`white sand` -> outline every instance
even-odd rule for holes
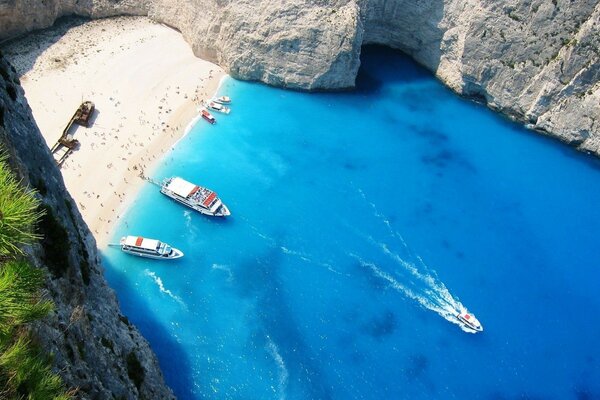
[[[196,110],[201,99],[213,95],[224,72],[220,67],[195,57],[188,45],[177,31],[144,18],[125,17],[93,21],[72,28],[62,36],[59,30],[28,36],[3,48],[4,53],[22,75],[21,82],[37,123],[49,147],[53,146],[82,100],[91,100],[97,105],[91,128],[78,127],[74,136],[81,144],[80,148],[71,154],[61,169],[68,190],[77,203],[84,218],[101,248],[106,245],[113,226],[144,182],[137,176],[142,171],[151,176],[153,166],[183,134],[186,127],[197,114]]]

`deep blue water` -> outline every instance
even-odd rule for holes
[[[183,260],[172,262],[143,261],[110,248],[104,251],[106,274],[129,318],[138,325],[157,353],[167,381],[180,399],[600,399],[600,318],[598,233],[600,229],[600,163],[549,139],[529,132],[480,106],[457,97],[411,60],[388,49],[365,48],[356,92],[328,94],[298,93],[227,79],[219,91],[233,97],[231,116],[217,116],[216,127],[200,121],[166,158],[152,177],[160,179],[174,174],[216,190],[233,212],[228,220],[217,220],[193,213],[160,194],[156,187],[147,184],[113,236],[132,234],[162,239],[186,252]],[[462,331],[448,310],[461,304],[477,315],[486,331],[475,335]]]

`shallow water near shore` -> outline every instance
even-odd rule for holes
[[[457,97],[411,60],[391,50],[365,47],[356,92],[328,94],[295,93],[227,78],[219,91],[234,98],[230,116],[218,115],[215,127],[200,121],[177,145],[154,174],[155,179],[176,175],[216,190],[233,213],[228,220],[211,219],[192,212],[162,195],[148,183],[116,229],[113,242],[126,233],[158,238],[184,251],[185,258],[171,263],[137,259],[110,248],[103,252],[107,278],[117,293],[124,313],[139,327],[158,356],[167,381],[180,399],[446,399],[455,398],[510,399],[515,398],[584,399],[600,397],[600,320],[598,234],[600,230],[600,163],[549,139],[527,131],[480,106]],[[462,331],[451,314],[463,305],[476,314],[486,330],[476,335]]]

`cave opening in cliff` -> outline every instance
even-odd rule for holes
[[[375,93],[381,89],[384,84],[382,80],[381,76],[385,76],[385,82],[392,83],[413,82],[431,78],[433,74],[418,64],[408,55],[400,50],[381,45],[366,45],[361,48],[361,64],[356,79],[356,88],[357,92],[368,93]],[[371,72],[375,66],[382,73],[377,77]]]

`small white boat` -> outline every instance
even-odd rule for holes
[[[141,257],[156,259],[175,259],[183,257],[183,252],[165,243],[158,240],[145,238],[138,236],[127,236],[120,239],[121,250],[126,253]]]
[[[457,312],[456,317],[463,325],[465,327],[475,332],[479,332],[483,331],[483,327],[477,318],[471,313],[465,310],[461,311],[462,312]]]
[[[205,109],[201,109],[200,112],[203,119],[212,124],[216,124],[216,120],[212,114]]]
[[[222,217],[229,216],[230,212],[226,205],[221,200],[215,192],[207,188],[196,185],[185,180],[179,177],[173,177],[163,181],[160,191],[165,195],[205,215]]]
[[[211,100],[212,101],[205,102],[204,104],[207,109],[215,111],[226,114],[229,114],[231,110],[230,108]]]
[[[231,98],[227,96],[220,96],[218,97],[211,100],[217,103],[224,104],[230,104],[231,102]]]

